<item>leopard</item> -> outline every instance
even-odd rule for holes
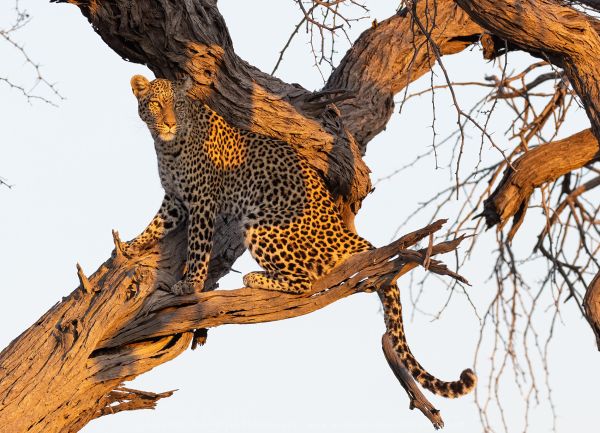
[[[340,213],[321,175],[291,144],[285,141],[233,126],[206,104],[188,96],[193,83],[190,78],[176,81],[160,78],[151,81],[141,75],[131,77],[131,88],[138,102],[138,115],[146,124],[154,140],[160,180],[165,194],[159,210],[143,232],[125,245],[128,250],[139,249],[159,240],[183,224],[187,224],[187,258],[183,278],[170,288],[176,296],[202,291],[207,277],[216,217],[220,213],[235,216],[240,222],[245,245],[263,271],[251,272],[243,277],[245,287],[302,295],[311,292],[313,282],[353,255],[373,249],[373,245],[348,228],[341,218]],[[381,294],[386,330],[401,361],[417,382],[435,394],[451,398],[465,395],[474,388],[477,378],[471,369],[463,370],[458,381],[446,382],[438,379],[425,370],[412,354],[405,338],[399,289],[394,282]]]

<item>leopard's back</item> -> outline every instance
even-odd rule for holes
[[[368,242],[347,229],[321,177],[288,143],[258,134],[243,131],[230,146],[236,150],[235,163],[227,163],[224,178],[224,201],[230,209],[235,209],[242,222],[246,244],[255,259],[267,272],[279,272],[292,277],[304,276],[313,281],[352,254],[372,248]]]

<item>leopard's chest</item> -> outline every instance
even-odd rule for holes
[[[159,175],[162,187],[166,192],[176,196],[180,199],[182,199],[186,181],[184,176],[182,168],[177,160],[171,156],[158,154],[158,161]]]
[[[222,175],[222,170],[219,163],[215,158],[215,153],[207,141],[192,140],[186,139],[176,151],[171,148],[167,151],[156,145],[160,180],[165,191],[177,198],[189,208],[194,202],[202,199],[201,195],[210,190],[218,189]]]

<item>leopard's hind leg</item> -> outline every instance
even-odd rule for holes
[[[307,293],[312,287],[312,283],[307,277],[300,275],[290,275],[279,272],[253,272],[246,274],[243,278],[243,282],[245,286],[252,288],[278,291],[287,293],[298,294]]]

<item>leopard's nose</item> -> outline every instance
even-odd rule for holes
[[[166,121],[164,122],[167,127],[172,128],[177,125],[175,121]]]

